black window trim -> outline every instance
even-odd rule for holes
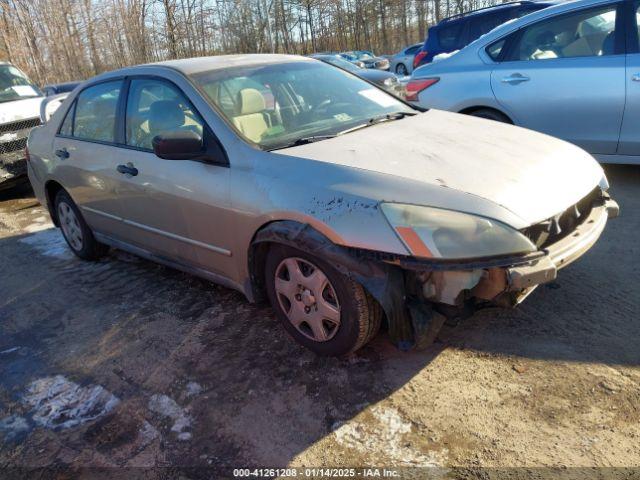
[[[515,49],[524,33],[527,29],[544,22],[591,10],[597,11],[609,7],[616,7],[615,38],[614,55],[623,55],[628,52],[627,48],[629,41],[627,31],[629,2],[624,0],[594,5],[590,5],[584,8],[577,9],[557,15],[552,15],[538,20],[522,26],[515,31],[505,36],[495,40],[485,47],[485,52],[489,58],[496,63],[511,62],[526,62],[527,60],[514,59],[513,56]],[[497,60],[493,60],[488,52],[489,47],[506,38],[506,42]],[[591,58],[589,57],[564,57],[560,59],[548,59],[551,60],[557,60],[577,58]]]
[[[640,36],[638,30],[640,26],[637,21],[636,16],[640,7],[640,0],[632,2],[624,2],[627,10],[626,13],[626,29],[627,29],[625,38],[626,42],[626,54],[635,54],[640,53]]]

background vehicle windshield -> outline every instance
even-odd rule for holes
[[[367,123],[372,119],[396,112],[414,112],[411,108],[394,97],[349,73],[318,61],[305,61],[215,70],[193,75],[194,80],[200,85],[211,101],[242,136],[266,149],[279,148],[306,137],[336,134]]]
[[[38,88],[29,81],[25,74],[12,65],[0,65],[0,103],[38,97],[42,95]]]
[[[361,68],[352,63],[341,58],[337,56],[328,56],[323,58],[326,62],[343,69],[357,74],[361,69]]]

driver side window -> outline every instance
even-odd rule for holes
[[[173,86],[163,81],[151,79],[133,79],[130,84],[126,115],[126,145],[147,150],[152,150],[152,141],[155,136],[164,133],[185,130],[190,130],[203,137],[203,121],[182,93]]]
[[[603,8],[592,9],[558,17],[535,24],[525,29],[518,43],[513,50],[513,60],[527,61],[564,58],[615,55],[615,45],[616,5],[611,5]]]

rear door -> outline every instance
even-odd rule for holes
[[[616,152],[625,102],[624,18],[621,4],[612,4],[572,12],[538,22],[523,28],[509,40],[502,60],[492,71],[491,84],[497,100],[518,125],[552,135],[577,144],[592,153],[611,154]]]
[[[231,259],[233,238],[232,220],[234,215],[230,212],[228,185],[229,167],[222,152],[202,118],[182,91],[173,83],[157,77],[133,77],[127,85],[123,145],[119,148],[127,160],[118,183],[118,191],[126,229],[125,240],[129,243],[166,258],[227,277],[233,275],[235,266]],[[152,140],[158,134],[186,130],[192,131],[203,137],[208,151],[215,151],[220,163],[197,160],[162,160],[153,153]]]
[[[630,11],[629,19],[627,41],[628,52],[626,60],[626,76],[625,80],[626,84],[627,100],[621,132],[619,145],[617,153],[621,155],[632,155],[636,156],[640,155],[640,53],[638,41],[640,25],[640,2],[631,2],[629,5]]]
[[[123,234],[123,226],[120,220],[122,213],[117,196],[117,186],[120,179],[116,169],[119,163],[126,163],[126,152],[122,152],[115,148],[116,119],[120,96],[123,84],[123,80],[112,80],[90,86],[81,92],[70,107],[54,140],[54,151],[58,161],[56,176],[82,211],[85,219],[93,230],[119,237]]]

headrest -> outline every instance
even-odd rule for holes
[[[149,129],[153,132],[160,132],[174,130],[184,125],[185,121],[185,114],[177,101],[169,100],[161,100],[151,104],[149,112]]]
[[[239,91],[238,93],[239,115],[247,115],[261,112],[265,110],[266,106],[265,100],[262,94],[258,90],[251,88],[247,88]]]

